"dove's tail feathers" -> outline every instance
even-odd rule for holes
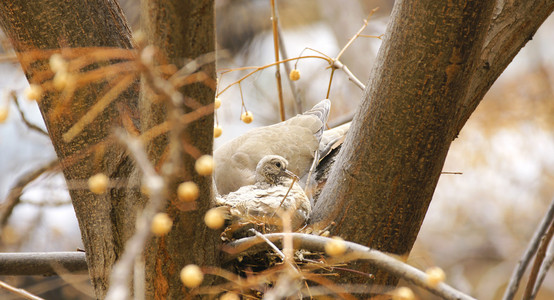
[[[303,115],[312,115],[316,117],[320,120],[322,124],[321,127],[315,134],[315,135],[319,141],[320,140],[326,125],[328,118],[331,106],[331,103],[329,99],[324,99],[318,103],[311,109],[303,113]]]
[[[341,144],[344,140],[346,134],[351,126],[351,121],[340,126],[324,131],[320,141],[319,150],[319,156],[320,160],[327,156],[330,152]]]

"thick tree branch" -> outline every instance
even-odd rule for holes
[[[328,181],[313,211],[313,225],[320,229],[334,221],[336,225],[332,232],[348,240],[380,250],[401,255],[408,255],[417,235],[436,185],[450,144],[455,134],[457,112],[469,88],[468,80],[471,76],[483,45],[492,14],[494,2],[458,1],[446,2],[424,0],[420,1],[396,1],[389,24],[364,96]],[[360,265],[363,272],[376,274],[375,285],[396,285],[396,277]],[[353,279],[346,275],[340,278],[346,281]]]
[[[14,276],[15,275],[32,275],[49,276],[64,273],[78,274],[87,273],[88,269],[85,257],[85,253],[81,252],[34,252],[30,253],[0,253],[0,275]]]
[[[521,49],[531,40],[538,29],[554,9],[554,2],[547,0],[536,0],[520,2],[518,1],[509,1],[497,0],[491,23],[488,29],[486,39],[480,54],[478,63],[470,79],[470,89],[463,102],[458,117],[457,132],[460,131],[492,85]]]
[[[106,82],[102,80],[95,81],[73,90],[58,91],[52,88],[52,71],[49,67],[49,56],[53,53],[70,53],[74,47],[85,50],[80,54],[87,54],[87,47],[107,47],[129,49],[133,48],[130,32],[117,1],[57,1],[53,0],[35,1],[6,0],[0,4],[0,25],[10,40],[26,75],[30,83],[41,85],[45,92],[38,103],[67,182],[84,182],[94,174],[102,172],[110,178],[117,178],[123,181],[127,180],[132,169],[127,162],[124,148],[116,145],[94,148],[98,143],[102,143],[111,133],[113,127],[121,123],[119,104],[134,110],[138,96],[135,84],[108,106],[85,128],[71,142],[65,142],[62,136],[101,98],[105,91]],[[118,188],[110,189],[107,194],[101,195],[94,194],[87,189],[77,188],[69,190],[80,228],[89,266],[90,276],[98,298],[103,298],[107,287],[111,267],[122,248],[124,242],[128,235],[127,230],[118,224],[117,216],[126,215],[119,220],[134,222],[129,210],[118,211],[118,207],[111,203],[119,203],[126,190]],[[98,69],[102,65],[110,64],[109,59],[100,59],[100,63],[94,61],[83,69],[73,70],[77,72]],[[86,153],[79,159],[69,163],[66,159],[80,153]],[[139,186],[136,182],[131,185]]]
[[[177,121],[183,114],[187,114],[202,106],[208,107],[215,99],[215,91],[202,83],[194,83],[180,87],[173,92],[158,94],[152,91],[148,78],[144,76],[140,105],[142,133],[167,121],[171,126],[171,131],[150,141],[146,146],[149,158],[163,174],[167,189],[168,204],[165,210],[173,220],[173,228],[165,237],[152,239],[145,250],[146,298],[182,298],[184,289],[178,271],[188,264],[196,264],[202,266],[218,265],[218,245],[220,241],[218,232],[207,228],[203,221],[204,214],[211,206],[213,196],[211,176],[200,176],[193,167],[199,154],[213,154],[213,107],[211,113],[189,124]],[[158,51],[156,58],[180,68],[188,61],[194,60],[201,56],[215,51],[214,0],[188,1],[178,0],[144,0],[142,4],[142,29],[146,37],[146,44],[154,46]],[[177,186],[184,181],[194,181],[200,189],[200,196],[194,203],[194,209],[183,207],[176,196]],[[201,67],[207,78],[215,83],[215,63],[210,61]],[[193,99],[200,105],[196,108],[174,100],[175,92],[180,93],[184,99]],[[206,277],[203,284],[211,284],[212,278]],[[188,154],[186,149],[195,149]]]

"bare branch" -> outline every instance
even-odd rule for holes
[[[278,62],[279,60],[279,48],[280,48],[278,35],[278,19],[277,8],[274,0],[270,0],[271,5],[271,9],[272,17],[271,15],[272,23],[273,37],[274,45],[275,61]],[[280,64],[276,64],[276,72],[275,72],[278,94],[279,99],[280,115],[281,121],[285,121],[285,112],[283,96],[281,79],[280,68]]]
[[[277,29],[278,39],[280,47],[279,49],[282,57],[284,61],[284,66],[286,74],[290,74],[291,72],[290,62],[286,61],[289,57],[285,47],[284,40],[282,34],[282,29],[280,24],[278,21],[277,25]],[[286,76],[292,94],[295,101],[296,107],[295,114],[299,114],[303,112],[303,98],[301,94],[300,96],[299,90],[296,84],[290,77]]]
[[[551,248],[553,247],[551,242],[549,253],[548,252],[540,269],[540,271],[537,277],[537,280],[533,289],[533,291],[531,295],[532,298],[535,298],[549,270],[554,262],[554,250]]]
[[[533,266],[531,270],[526,288],[524,294],[523,299],[530,299],[530,300],[534,299],[533,292],[537,286],[537,277],[540,269],[543,263],[548,247],[552,238],[554,234],[554,223],[551,222],[547,231],[541,238],[541,243],[537,252]]]
[[[470,79],[470,87],[459,113],[459,119],[457,131],[460,131],[492,85],[513,59],[532,37],[554,9],[554,2],[547,0],[534,0],[525,2],[501,1],[496,1],[497,5],[485,39],[485,43],[480,54],[480,60]]]
[[[20,197],[22,194],[24,189],[29,183],[33,181],[45,172],[49,171],[58,166],[59,160],[55,159],[42,166],[25,174],[17,181],[15,185],[10,191],[7,197],[0,207],[2,208],[0,211],[0,229],[6,225],[7,221],[11,214],[14,208],[20,201]]]
[[[519,286],[520,281],[524,274],[527,267],[538,248],[542,238],[545,234],[554,219],[554,198],[549,207],[547,212],[541,222],[534,234],[524,254],[518,263],[512,274],[507,288],[503,297],[503,300],[509,300],[513,299]]]
[[[333,63],[333,67],[339,69],[341,69],[355,85],[359,87],[362,91],[365,90],[366,86],[350,71],[348,67],[338,60],[334,60]]]
[[[14,102],[22,120],[28,127],[30,129],[42,134],[48,137],[48,133],[38,126],[30,122],[26,117],[19,104],[19,102],[17,96],[14,91],[11,94],[12,99]]]
[[[7,275],[11,276],[18,275],[34,275],[49,276],[61,273],[72,274],[79,274],[88,273],[88,269],[84,252],[78,252],[44,252],[22,253],[0,253],[0,275]]]

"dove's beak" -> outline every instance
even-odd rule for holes
[[[295,174],[292,172],[288,170],[286,170],[284,171],[285,175],[286,176],[296,181],[299,181],[299,177]]]

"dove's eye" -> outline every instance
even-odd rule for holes
[[[281,163],[279,162],[277,162],[276,165],[278,168],[281,168]]]

